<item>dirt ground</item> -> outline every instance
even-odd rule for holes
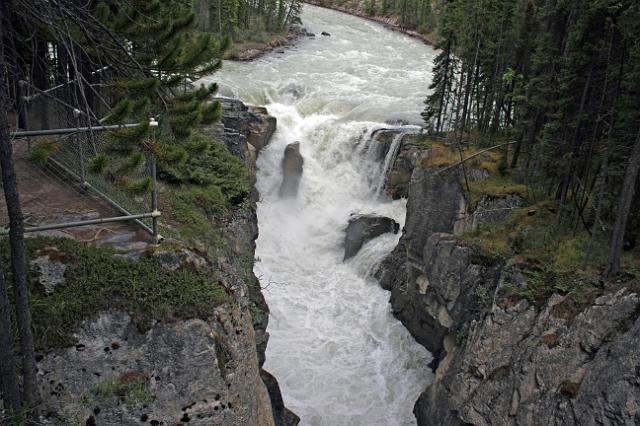
[[[88,193],[79,185],[66,180],[60,175],[37,166],[28,159],[27,144],[26,140],[14,140],[14,155],[22,208],[26,227],[108,217],[121,216],[121,213],[101,199]],[[141,227],[132,222],[120,222],[63,229],[52,231],[40,232],[39,234],[70,237],[80,241],[106,243],[120,246],[150,243],[151,238]],[[3,190],[0,202],[0,227],[4,228],[8,226],[7,210]]]

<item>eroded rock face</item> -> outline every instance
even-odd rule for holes
[[[279,190],[279,195],[282,197],[293,197],[297,196],[299,184],[302,176],[304,160],[300,152],[300,142],[294,142],[286,146],[282,163],[283,180]]]
[[[382,287],[392,291],[401,288],[407,281],[414,282],[417,277],[422,274],[424,262],[422,254],[428,239],[433,233],[453,233],[457,223],[464,217],[464,200],[456,171],[439,175],[428,169],[418,167],[412,174],[408,200],[406,221],[402,236],[398,245],[390,255],[383,261],[376,274]]]
[[[63,424],[66,420],[83,424],[93,415],[97,425],[138,424],[141,418],[171,424],[179,424],[189,417],[189,424],[202,425],[274,425],[270,404],[265,409],[263,401],[270,401],[260,376],[250,316],[237,307],[229,305],[217,308],[211,321],[192,320],[166,324],[157,324],[144,334],[139,331],[126,313],[114,311],[102,314],[95,319],[84,323],[76,335],[78,346],[49,352],[39,363],[44,404],[49,415],[48,424]]]
[[[519,196],[485,197],[469,215],[461,215],[465,208],[458,176],[415,167],[409,185],[406,226],[399,244],[383,263],[377,273],[382,285],[390,290],[393,311],[417,340],[434,354],[434,363],[423,368],[436,368],[435,380],[420,397],[413,409],[419,425],[631,425],[640,424],[640,375],[640,296],[626,289],[604,294],[580,312],[571,298],[555,295],[540,307],[507,295],[506,286],[527,286],[526,276],[521,273],[519,264],[503,265],[501,261],[484,257],[475,252],[456,236],[460,231],[485,223],[498,223],[506,218],[507,211],[521,204]],[[482,174],[470,175],[472,179],[483,179]]]
[[[420,268],[409,266],[408,279],[401,284],[393,287],[391,297],[391,303],[394,315],[399,318],[415,338],[433,354],[433,367],[437,366],[446,355],[446,337],[454,334],[461,325],[481,317],[490,305],[498,283],[501,265],[484,265],[475,261],[469,248],[459,244],[454,235],[442,233],[434,233],[428,239],[419,257],[423,260]]]
[[[76,331],[78,345],[70,348],[49,350],[38,363],[45,415],[44,424],[60,425],[67,424],[125,425],[134,424],[255,425],[294,426],[300,419],[281,405],[275,405],[280,393],[276,379],[265,380],[266,374],[262,369],[268,338],[267,328],[269,312],[258,281],[252,271],[252,262],[258,230],[255,208],[258,197],[254,188],[248,209],[238,209],[218,230],[226,243],[211,251],[204,247],[183,247],[180,242],[172,241],[151,252],[114,240],[109,243],[120,250],[116,256],[126,256],[132,262],[143,256],[156,256],[164,267],[171,269],[208,267],[211,273],[212,285],[221,284],[227,290],[232,302],[211,309],[209,319],[179,320],[152,325],[149,330],[140,331],[125,312],[105,312],[85,323]],[[238,101],[223,100],[224,122],[202,128],[203,133],[222,144],[244,162],[251,171],[255,170],[255,154],[267,144],[276,124],[264,108],[246,106]]]
[[[390,218],[376,215],[352,215],[345,231],[344,247],[345,251],[343,260],[346,260],[356,255],[362,246],[368,241],[387,232],[397,233],[399,230],[399,224],[394,220]]]
[[[640,422],[640,380],[638,374],[640,355],[640,321],[638,317],[640,302],[638,295],[623,290],[597,298],[595,304],[573,318],[561,315],[564,298],[555,294],[540,311],[525,301],[501,307],[495,304],[482,320],[472,323],[464,342],[451,356],[450,363],[438,373],[439,378],[427,388],[416,404],[414,411],[420,425],[445,424],[498,425],[527,425],[550,424],[577,425],[634,425]]]

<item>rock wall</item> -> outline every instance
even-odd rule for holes
[[[435,379],[417,401],[414,411],[419,425],[504,425],[577,424],[629,425],[640,424],[640,347],[637,343],[640,331],[640,297],[629,289],[608,291],[585,309],[578,310],[566,296],[554,295],[541,307],[508,295],[504,285],[525,281],[517,265],[506,265],[501,261],[480,256],[459,237],[460,232],[484,222],[497,223],[505,217],[500,209],[520,204],[522,200],[512,197],[485,197],[474,212],[466,212],[459,172],[454,169],[440,174],[414,162],[409,182],[406,225],[398,246],[383,262],[376,274],[384,288],[390,290],[393,311],[417,340],[434,354],[434,362],[428,368],[436,369]],[[404,174],[407,166],[400,160],[398,166]]]
[[[252,268],[258,228],[255,209],[258,195],[254,188],[249,208],[238,210],[221,231],[226,247],[210,262],[216,265],[212,272],[212,281],[222,283],[234,300],[214,309],[210,318],[154,324],[149,330],[139,331],[125,311],[104,312],[96,318],[85,322],[75,334],[79,345],[69,348],[51,350],[39,360],[43,400],[43,424],[115,425],[162,424],[288,426],[297,424],[300,420],[284,406],[277,380],[262,369],[268,338],[267,327],[269,311]],[[254,172],[256,155],[268,142],[276,127],[275,119],[269,116],[264,108],[250,108],[237,101],[223,100],[224,116],[222,122],[201,130],[224,145]],[[173,262],[186,252],[199,256],[182,247],[174,255],[162,246],[162,252],[154,253],[168,268],[197,267],[197,263]]]
[[[436,379],[421,396],[414,409],[419,425],[532,425],[551,424],[574,425],[640,425],[640,319],[640,298],[626,289],[599,297],[593,305],[574,317],[565,313],[566,298],[555,295],[540,309],[523,300],[514,303],[498,300],[481,319],[470,323],[464,339],[437,371]]]
[[[275,425],[272,415],[268,392],[260,377],[253,329],[249,315],[237,306],[230,304],[216,309],[213,320],[193,320],[155,325],[144,333],[139,332],[126,313],[116,311],[104,313],[93,320],[87,322],[76,332],[77,346],[63,350],[56,350],[45,356],[39,364],[43,395],[48,413],[45,424],[132,425],[147,421],[151,424],[238,425]]]

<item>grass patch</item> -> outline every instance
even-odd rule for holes
[[[469,181],[469,190],[470,188],[469,201],[471,206],[476,206],[479,201],[485,196],[502,197],[510,195],[517,195],[523,198],[526,198],[528,191],[527,185],[517,183],[511,174],[507,173],[502,174],[498,172],[494,172],[490,171],[492,166],[498,167],[496,163],[490,163],[485,161],[481,163],[488,163],[482,168],[490,173],[486,179]]]
[[[505,290],[510,294],[524,298],[538,305],[543,304],[552,294],[556,293],[564,295],[574,292],[577,294],[585,290],[594,288],[588,280],[584,280],[575,274],[571,274],[565,271],[561,272],[550,266],[541,269],[526,271],[527,281],[524,287],[519,286],[509,283],[503,284],[503,290]]]
[[[584,263],[584,252],[587,242],[585,233],[575,233],[565,230],[563,226],[556,229],[555,223],[556,219],[552,203],[541,203],[536,205],[516,210],[500,225],[481,225],[475,230],[464,235],[464,239],[473,246],[476,250],[489,256],[498,256],[506,259],[517,256],[522,262],[538,265],[550,265],[559,270],[572,269]],[[595,253],[588,260],[587,265],[594,268],[599,268],[603,253]]]
[[[166,321],[174,319],[207,318],[212,314],[214,307],[226,301],[227,296],[222,286],[215,282],[208,271],[177,270],[173,271],[163,268],[155,258],[145,257],[136,262],[131,262],[115,257],[113,250],[79,243],[72,240],[44,237],[26,239],[27,259],[35,259],[41,249],[53,247],[64,256],[64,261],[67,265],[65,276],[66,282],[48,296],[29,274],[29,296],[37,348],[70,346],[76,343],[72,333],[83,320],[91,318],[100,312],[111,309],[120,309],[128,312],[141,330],[147,329],[156,321]],[[9,265],[8,241],[4,238],[0,244],[0,252],[4,265]],[[11,279],[10,272],[5,268],[8,283]]]
[[[427,138],[424,143],[431,149],[430,155],[423,159],[422,166],[424,167],[439,168],[453,165],[461,160],[461,154],[459,149],[453,144],[445,144],[441,142],[434,141]],[[501,153],[496,150],[483,153],[472,159],[465,162],[465,165],[470,168],[484,168],[489,172],[497,170],[497,165],[501,157]],[[475,146],[462,147],[462,159],[466,158],[479,153],[483,149]]]
[[[244,52],[255,49],[260,50],[269,47],[273,47],[285,45],[287,41],[285,36],[285,32],[277,33],[272,33],[261,30],[252,31],[240,32],[234,37],[234,41],[231,47],[224,53],[224,59],[237,59]]]
[[[480,170],[486,172],[486,179],[469,179],[469,189],[468,200],[472,208],[485,196],[503,197],[509,195],[516,194],[524,198],[527,194],[527,186],[518,182],[513,175],[506,170],[503,158],[504,153],[498,149],[484,152],[464,162],[465,167],[469,170]],[[425,147],[430,149],[430,153],[422,161],[421,166],[435,169],[444,168],[459,163],[461,159],[465,159],[481,152],[485,148],[473,146],[463,148],[462,153],[453,145],[448,145],[425,138],[424,143]]]

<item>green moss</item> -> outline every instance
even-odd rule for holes
[[[463,240],[473,248],[473,261],[482,264],[478,259],[505,259],[508,264],[517,265],[520,271],[526,278],[526,286],[518,286],[508,283],[502,286],[505,293],[526,299],[536,304],[542,304],[554,293],[568,295],[577,309],[585,306],[601,293],[600,275],[608,256],[608,235],[598,234],[593,240],[585,230],[575,230],[558,224],[553,203],[541,203],[536,205],[514,211],[502,225],[483,226],[463,236]],[[622,260],[622,269],[632,274],[639,261],[630,253],[626,253]]]
[[[470,193],[468,198],[471,206],[475,206],[484,196],[499,197],[504,197],[510,195],[518,195],[525,199],[528,193],[527,186],[518,182],[511,174],[507,173],[502,174],[498,171],[499,163],[495,162],[482,161],[476,166],[490,173],[486,179],[478,180],[469,182]]]
[[[92,392],[95,397],[98,401],[103,401],[115,395],[118,390],[119,386],[118,381],[114,379],[108,379],[101,382],[93,388]],[[87,398],[86,394],[84,398]]]
[[[121,390],[124,394],[124,404],[131,410],[138,409],[150,404],[154,401],[155,397],[150,391],[146,380],[135,380],[131,382],[123,385],[123,389]]]
[[[88,407],[95,403],[103,403],[112,398],[118,398],[130,410],[135,410],[152,403],[155,398],[149,388],[147,379],[139,374],[130,375],[125,373],[119,379],[111,378],[103,381],[93,388],[90,395],[84,395],[83,400],[88,401]]]
[[[34,259],[40,250],[53,246],[63,255],[67,268],[65,274],[66,282],[52,294],[48,295],[29,278],[30,301],[36,345],[41,348],[71,345],[75,343],[72,333],[82,321],[108,309],[119,309],[128,312],[139,327],[144,330],[155,321],[164,321],[173,319],[208,318],[212,313],[214,307],[226,301],[227,296],[222,286],[213,281],[208,271],[177,270],[173,271],[163,268],[155,258],[144,257],[134,263],[116,257],[111,249],[92,246],[65,239],[38,237],[26,239],[28,259]],[[9,264],[8,242],[4,238],[0,245],[4,266]],[[5,271],[9,282],[11,277],[9,271]]]

